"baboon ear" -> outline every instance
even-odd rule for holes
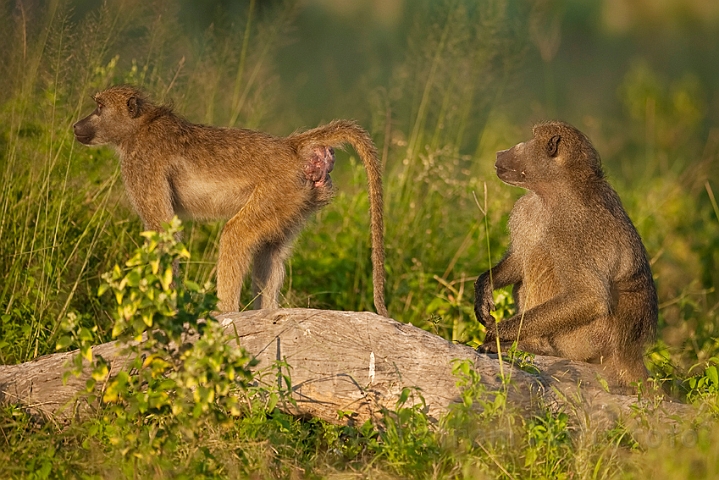
[[[549,157],[556,157],[558,150],[558,146],[562,136],[556,135],[551,137],[547,143],[546,148],[546,152]]]
[[[127,105],[128,111],[130,118],[136,118],[140,113],[140,103],[139,99],[135,96],[131,96],[127,101]]]

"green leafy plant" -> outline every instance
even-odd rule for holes
[[[543,415],[537,415],[528,420],[526,427],[526,432],[528,439],[528,447],[525,452],[525,461],[524,466],[529,468],[529,476],[543,478],[568,478],[566,465],[572,453],[572,443],[568,428],[569,416],[563,412],[555,413],[547,410]]]
[[[173,283],[173,264],[189,258],[189,253],[182,243],[175,240],[181,231],[180,221],[176,218],[161,232],[143,232],[145,241],[128,262],[124,271],[118,266],[105,275],[99,294],[111,293],[115,300],[113,338],[117,338],[129,360],[122,371],[110,375],[108,362],[100,357],[94,359],[90,343],[93,339],[92,331],[85,327],[76,327],[74,314],[69,316],[66,329],[70,334],[61,338],[57,346],[62,349],[74,341],[80,344],[80,352],[75,356],[71,373],[77,375],[82,371],[83,359],[92,363],[92,372],[87,384],[87,392],[107,406],[104,414],[115,419],[104,429],[111,443],[138,457],[155,457],[180,436],[193,440],[206,421],[222,424],[242,413],[236,390],[247,387],[253,376],[250,368],[257,363],[240,345],[230,342],[223,328],[211,315],[217,299],[208,292],[212,285],[201,286],[189,281]],[[139,436],[133,427],[139,424],[145,427]]]
[[[439,454],[439,445],[435,427],[430,420],[427,414],[427,405],[419,389],[404,387],[401,392],[394,410],[384,410],[380,425],[380,429],[375,447],[380,455],[400,474],[411,475],[423,471],[436,460]]]
[[[695,368],[703,366],[703,372],[698,375],[692,376],[686,379],[685,383],[688,389],[687,398],[691,401],[696,401],[705,400],[705,404],[711,407],[712,411],[715,415],[719,415],[719,357],[712,357],[703,364],[694,365],[690,371]]]
[[[507,409],[507,394],[506,389],[501,389],[488,394],[486,387],[481,381],[481,376],[476,370],[472,361],[468,360],[454,360],[451,373],[457,378],[456,384],[460,391],[461,403],[455,404],[451,407],[447,420],[463,423],[471,416],[487,420],[500,417]],[[506,388],[508,381],[504,380]]]

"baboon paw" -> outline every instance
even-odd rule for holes
[[[490,313],[494,308],[493,302],[484,302],[479,305],[475,307],[475,315],[479,323],[487,328],[490,325],[494,324],[494,319]]]
[[[486,339],[485,341],[482,345],[478,346],[476,350],[478,353],[482,353],[487,354],[497,353],[496,345],[494,341],[492,340],[489,341],[489,343]]]

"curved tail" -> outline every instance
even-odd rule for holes
[[[346,120],[335,120],[327,124],[304,132],[292,134],[288,138],[296,147],[299,152],[303,149],[323,146],[338,147],[348,143],[354,148],[362,161],[367,172],[370,210],[374,300],[375,310],[381,315],[388,317],[384,296],[385,282],[385,276],[384,263],[385,259],[383,233],[383,195],[381,166],[378,157],[377,150],[368,133],[354,121]]]

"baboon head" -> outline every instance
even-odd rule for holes
[[[533,129],[533,138],[509,149],[497,152],[495,166],[498,177],[505,183],[534,191],[551,189],[555,185],[569,183],[573,185],[594,178],[603,178],[600,157],[586,136],[571,125],[558,121],[536,124]]]
[[[74,134],[77,140],[86,145],[118,144],[124,139],[133,134],[144,121],[143,116],[148,102],[143,93],[134,87],[126,86],[114,86],[92,96],[97,106],[93,112],[73,125]]]

